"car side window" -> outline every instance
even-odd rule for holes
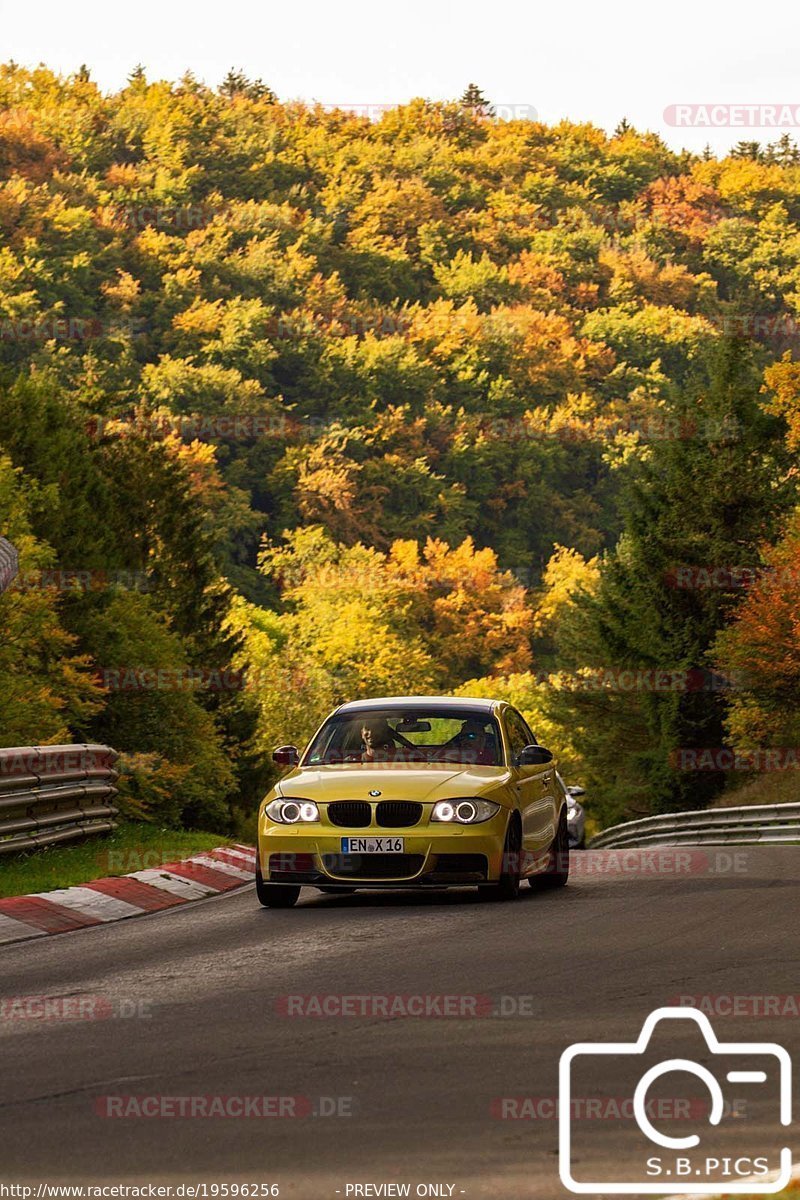
[[[518,716],[527,737],[526,745],[539,745],[538,740],[532,731],[529,725],[519,713],[515,714]]]
[[[514,760],[524,747],[532,743],[533,737],[522,718],[515,710],[507,710],[506,717],[506,722],[512,758]]]

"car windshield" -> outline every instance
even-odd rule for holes
[[[310,746],[304,760],[305,765],[400,763],[460,763],[466,765],[499,766],[503,760],[502,743],[496,719],[482,710],[423,706],[413,709],[376,708],[334,714],[322,727]]]

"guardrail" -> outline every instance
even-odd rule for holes
[[[652,845],[800,842],[800,802],[776,805],[746,806],[664,814],[628,822],[604,830],[589,841],[588,848],[638,847]]]
[[[76,839],[115,829],[118,811],[113,802],[117,794],[115,766],[118,756],[114,750],[104,745],[83,744],[74,745],[21,747],[0,749],[0,855]]]
[[[17,549],[4,537],[0,536],[0,594],[6,590],[17,576],[19,568],[19,557]]]

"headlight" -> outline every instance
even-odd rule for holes
[[[287,824],[307,823],[319,821],[320,817],[316,803],[307,799],[282,797],[274,800],[265,807],[265,814],[276,823]]]
[[[431,820],[437,822],[468,824],[474,824],[484,822],[494,816],[500,810],[500,805],[491,801],[478,798],[465,798],[465,799],[437,802],[434,807]]]

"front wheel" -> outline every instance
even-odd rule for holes
[[[270,908],[292,908],[299,898],[301,887],[298,885],[270,884],[265,882],[261,872],[260,865],[257,865],[255,878],[257,898],[262,906]]]
[[[521,826],[512,816],[507,831],[504,846],[500,879],[497,883],[479,886],[479,894],[482,899],[496,901],[512,901],[518,898],[520,890]]]
[[[537,889],[550,889],[562,887],[568,883],[570,865],[569,860],[569,835],[565,809],[562,811],[557,832],[551,847],[550,858],[546,871],[529,878],[530,887]]]

